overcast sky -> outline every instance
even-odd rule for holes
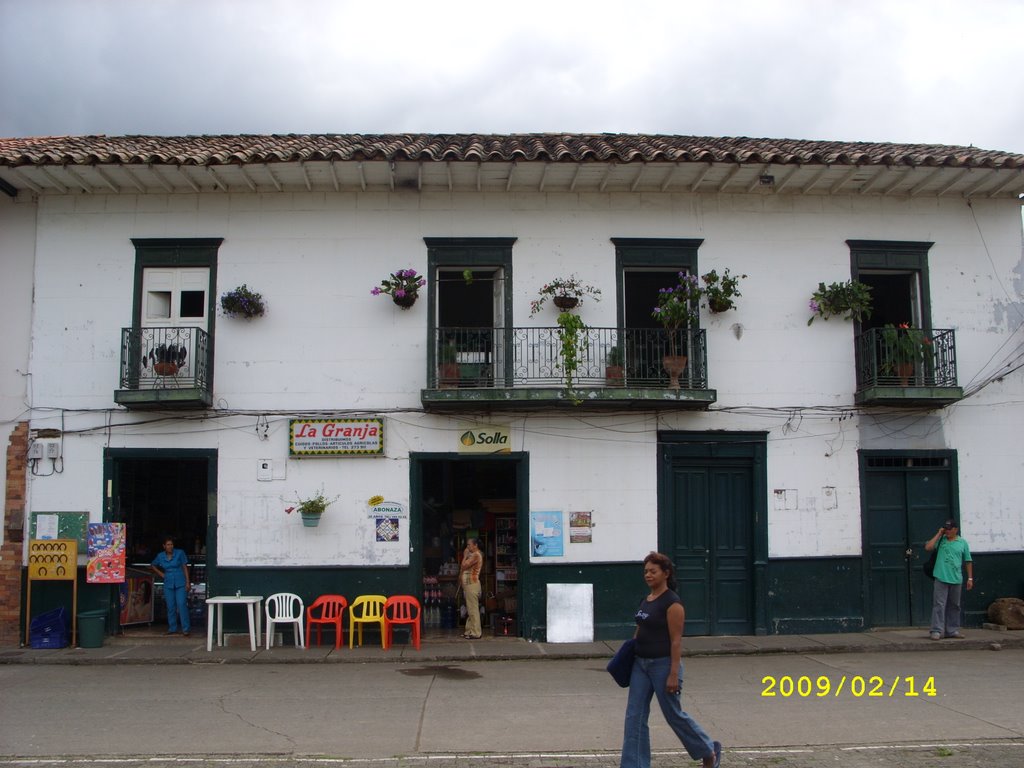
[[[0,136],[121,134],[472,132],[616,132],[957,144],[1024,153],[1024,0],[719,0],[543,2],[325,0],[0,0]]]

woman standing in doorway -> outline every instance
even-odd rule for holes
[[[177,634],[180,620],[182,634],[187,638],[190,634],[190,619],[187,604],[187,596],[190,586],[190,581],[187,556],[183,550],[175,549],[173,537],[165,537],[163,551],[151,562],[151,568],[163,581],[163,591],[167,609],[168,625],[168,634]]]
[[[635,658],[629,685],[620,768],[649,768],[651,764],[651,751],[648,721],[652,696],[656,696],[665,719],[692,759],[702,761],[703,768],[718,768],[721,760],[721,743],[712,740],[696,721],[681,708],[681,689],[683,674],[681,652],[685,613],[681,600],[675,591],[674,566],[668,557],[652,551],[644,560],[644,579],[650,591],[636,611]]]
[[[481,587],[479,578],[483,567],[483,556],[479,549],[479,544],[477,538],[469,538],[463,556],[460,567],[459,581],[464,593],[467,612],[464,639],[479,639],[482,635],[479,606]]]

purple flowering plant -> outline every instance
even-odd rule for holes
[[[260,317],[264,315],[265,307],[262,295],[249,289],[245,283],[238,287],[223,294],[220,299],[220,304],[223,314],[229,317],[240,317],[248,320],[254,317]]]
[[[679,272],[679,281],[676,286],[659,289],[658,302],[652,311],[652,317],[663,325],[666,329],[673,330],[695,324],[698,318],[698,309],[702,294],[699,278],[695,275]]]
[[[415,299],[418,295],[418,290],[426,284],[426,280],[413,269],[401,269],[391,273],[389,277],[383,280],[380,285],[371,289],[371,294],[376,295],[386,294],[398,299],[409,298]]]

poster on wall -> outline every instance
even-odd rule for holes
[[[310,457],[383,456],[384,424],[381,418],[368,419],[295,419],[289,421],[289,454],[294,457]]]
[[[154,619],[154,579],[153,574],[139,569],[128,568],[126,576],[126,580],[120,587],[120,625],[127,625],[143,623],[152,623]]]
[[[569,513],[569,523],[570,543],[592,543],[592,515],[591,511],[577,511]]]
[[[87,534],[87,583],[99,584],[124,583],[126,574],[125,523],[89,523]]]
[[[562,511],[532,511],[531,516],[531,554],[536,557],[558,557],[564,554]]]

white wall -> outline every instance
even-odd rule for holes
[[[613,237],[704,237],[698,266],[747,274],[737,312],[701,319],[708,332],[710,383],[719,400],[711,413],[509,415],[492,420],[513,425],[513,449],[530,452],[530,504],[532,509],[594,510],[593,544],[567,545],[565,561],[634,561],[656,546],[656,430],[768,430],[769,542],[771,556],[857,555],[861,551],[857,449],[949,447],[959,452],[964,531],[977,551],[1024,548],[1018,504],[1021,497],[1018,439],[1011,425],[1021,423],[1021,373],[954,407],[898,421],[888,412],[860,416],[799,408],[852,406],[854,386],[851,324],[834,320],[806,327],[808,298],[819,282],[846,280],[851,270],[847,238],[935,241],[929,260],[933,325],[957,328],[961,383],[972,381],[1016,346],[1008,334],[1021,322],[1020,216],[1014,201],[912,200],[747,195],[397,194],[304,194],[46,197],[40,204],[33,368],[36,407],[88,410],[64,416],[67,423],[99,431],[68,437],[63,476],[33,479],[33,502],[40,508],[88,508],[99,518],[102,447],[216,447],[219,452],[219,561],[224,564],[405,563],[406,547],[376,544],[364,504],[374,493],[408,503],[409,451],[453,451],[464,419],[416,413],[425,376],[427,302],[404,312],[369,290],[395,268],[427,269],[423,237],[514,237],[514,325],[551,325],[554,314],[529,317],[529,303],[542,283],[571,271],[604,290],[605,300],[584,306],[584,319],[594,326],[615,325]],[[245,283],[265,296],[268,315],[250,322],[217,318],[215,407],[224,410],[387,413],[385,458],[287,460],[287,419],[272,417],[268,441],[256,436],[255,416],[219,417],[144,427],[126,426],[152,417],[115,408],[120,328],[131,324],[134,254],[131,237],[224,237],[218,265],[218,294]],[[284,499],[320,487],[342,495],[313,535],[284,513]],[[255,464],[269,457],[286,467],[287,479],[257,484]],[[37,410],[34,426],[57,426],[58,416]],[[774,490],[791,491],[777,506]]]

